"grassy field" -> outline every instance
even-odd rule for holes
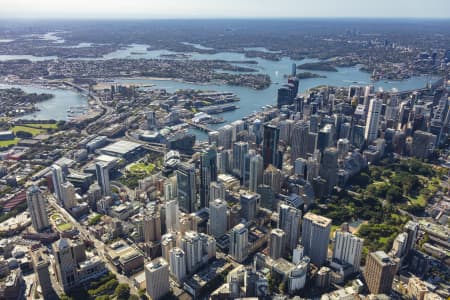
[[[151,174],[153,171],[155,167],[155,165],[153,164],[138,163],[131,165],[128,169],[131,173],[140,174]]]
[[[19,141],[20,139],[18,138],[16,138],[13,140],[0,141],[0,148],[3,147],[7,147],[12,145],[16,145]]]
[[[45,129],[35,128],[24,126],[22,126],[18,125],[20,126],[15,126],[9,129],[12,131],[13,131],[15,135],[18,131],[28,132],[34,136],[45,133],[47,133],[47,130]]]
[[[31,124],[23,124],[26,125],[28,127],[30,127],[42,129],[56,129],[58,128],[57,123],[45,124],[35,124],[29,123]]]
[[[61,223],[63,224],[58,224],[57,227],[59,231],[63,231],[70,230],[73,228],[71,224],[69,223]]]

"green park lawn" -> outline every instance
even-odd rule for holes
[[[132,165],[128,168],[131,173],[140,174],[151,174],[155,168],[155,165],[153,164],[137,163]]]
[[[16,145],[20,140],[20,138],[16,138],[12,140],[8,140],[0,141],[0,148],[5,147],[11,146],[12,145]]]
[[[32,127],[18,125],[11,128],[9,129],[15,133],[13,134],[15,134],[20,131],[27,132],[34,136],[45,133],[47,133],[47,130],[45,129],[36,128]]]

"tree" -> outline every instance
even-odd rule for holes
[[[386,194],[386,199],[390,202],[401,202],[402,198],[402,190],[397,186],[390,186],[387,191]]]
[[[96,300],[110,300],[110,296],[108,295],[101,295],[103,296],[99,296],[94,299]]]
[[[130,288],[127,284],[123,284],[123,283],[117,286],[115,290],[115,295],[117,296],[117,300],[128,300],[128,299],[130,296]]]

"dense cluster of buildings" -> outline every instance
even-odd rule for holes
[[[134,118],[138,123],[128,122],[132,116],[110,115],[107,124],[120,123],[123,136],[114,134],[73,137],[77,148],[63,153],[30,181],[25,195],[31,227],[26,234],[33,242],[28,254],[16,255],[14,268],[10,254],[4,254],[5,282],[0,282],[0,293],[13,289],[20,294],[24,287],[22,272],[33,269],[36,275],[37,293],[48,299],[57,291],[69,293],[86,283],[103,276],[109,271],[134,289],[144,289],[151,299],[158,300],[171,293],[180,298],[208,297],[212,299],[261,298],[277,295],[283,299],[296,296],[315,297],[323,293],[323,299],[384,299],[398,295],[401,284],[408,286],[407,296],[413,299],[437,299],[449,294],[418,278],[431,259],[415,247],[420,234],[425,233],[447,247],[443,253],[431,243],[424,244],[427,253],[443,260],[448,256],[448,230],[443,234],[430,223],[408,222],[395,239],[391,250],[363,253],[364,242],[348,224],[332,228],[334,220],[310,211],[320,199],[328,199],[334,191],[345,187],[349,179],[388,154],[433,159],[434,150],[447,141],[450,117],[448,91],[444,85],[421,92],[407,93],[375,92],[373,87],[352,86],[348,89],[324,88],[311,90],[305,95],[298,95],[299,80],[289,77],[288,84],[279,88],[276,107],[270,107],[208,133],[208,142],[195,146],[182,140],[177,148],[129,136],[128,129],[156,132],[167,130],[161,122],[160,111],[142,114],[145,118]],[[132,163],[141,163],[149,152],[164,152],[159,171],[140,177],[133,189],[118,180]],[[442,204],[434,207],[436,219],[443,223],[448,212]],[[136,95],[135,91],[126,88],[117,92],[125,100]],[[166,98],[160,105],[167,105],[167,101],[181,104],[179,100]],[[186,120],[179,115],[172,117],[175,124]],[[62,218],[72,225],[66,228]],[[29,255],[29,264],[21,262]],[[111,105],[118,97],[110,97]]]

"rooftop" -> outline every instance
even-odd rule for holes
[[[331,226],[331,224],[332,220],[328,218],[318,215],[311,213],[307,213],[306,215],[305,213],[304,219],[307,219],[313,222],[314,223],[319,225],[323,227]]]
[[[121,155],[124,155],[137,149],[142,146],[141,145],[137,143],[128,141],[120,140],[101,149],[102,152],[107,153],[113,153]]]

